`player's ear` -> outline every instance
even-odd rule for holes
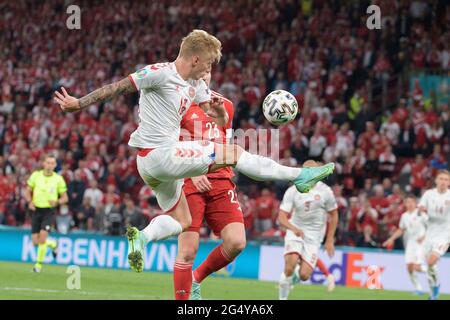
[[[197,55],[194,55],[192,58],[192,64],[194,67],[199,63],[200,59],[201,58]]]

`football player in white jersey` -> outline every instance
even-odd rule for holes
[[[130,138],[129,145],[138,149],[137,165],[140,176],[154,190],[159,206],[169,214],[155,217],[142,232],[133,227],[127,229],[130,252],[128,258],[131,268],[140,273],[144,267],[143,253],[147,242],[165,239],[179,234],[191,225],[191,217],[188,205],[182,189],[184,178],[199,176],[229,166],[257,181],[274,180],[285,180],[292,181],[299,192],[307,192],[319,181],[331,174],[335,168],[333,162],[322,167],[301,169],[283,166],[268,158],[248,153],[241,147],[231,144],[220,144],[207,141],[179,141],[181,119],[192,103],[196,102],[210,116],[216,118],[217,125],[225,125],[229,119],[220,97],[211,100],[210,92],[202,78],[211,70],[212,64],[219,61],[221,56],[221,44],[218,39],[202,30],[194,30],[182,40],[178,57],[174,62],[149,65],[119,81],[105,86],[79,99],[69,95],[64,87],[61,92],[55,92],[55,100],[65,112],[75,112],[81,110],[92,104],[102,102],[121,94],[139,91],[139,126]]]
[[[440,286],[438,278],[437,263],[440,257],[445,254],[448,249],[450,241],[450,172],[446,170],[439,170],[435,179],[436,188],[428,190],[424,193],[419,202],[419,211],[428,214],[428,222],[424,246],[424,250],[427,261],[428,269],[428,280],[431,292],[429,300],[438,300]]]
[[[423,290],[417,278],[416,272],[426,272],[425,261],[423,246],[426,230],[426,222],[429,217],[424,214],[420,214],[417,209],[417,203],[414,195],[408,195],[405,199],[405,204],[407,211],[402,214],[399,224],[399,228],[383,243],[383,247],[392,247],[396,239],[404,235],[405,260],[410,278],[418,295],[423,294]]]
[[[280,209],[278,219],[281,226],[286,228],[284,256],[285,262],[284,272],[281,274],[279,282],[279,300],[286,300],[293,285],[294,272],[298,264],[300,263],[299,277],[303,282],[309,279],[316,265],[320,246],[325,234],[328,215],[330,218],[325,244],[325,249],[331,258],[334,254],[334,237],[338,221],[337,203],[331,188],[320,181],[309,193],[301,194],[296,191],[294,186],[287,189],[280,205]],[[315,161],[309,160],[303,164],[303,167],[313,167],[318,165]],[[287,218],[290,213],[292,218]]]

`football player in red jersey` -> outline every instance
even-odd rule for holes
[[[174,268],[174,281],[175,299],[180,300],[192,299],[196,300],[201,299],[200,292],[200,284],[207,276],[221,269],[234,260],[245,247],[246,241],[243,214],[237,199],[237,195],[234,184],[231,179],[234,174],[230,167],[226,167],[217,171],[200,176],[185,179],[184,190],[192,217],[192,223],[188,230],[180,234],[178,238],[178,253]],[[222,143],[227,143],[227,134],[231,136],[232,121],[234,113],[232,102],[215,92],[211,92],[212,97],[219,97],[223,99],[225,108],[229,116],[229,122],[224,126],[220,126],[197,105],[191,105],[181,121],[181,135],[180,140],[207,140]],[[214,233],[222,238],[223,242],[210,252],[207,258],[192,272],[192,267],[199,245],[199,231],[202,224],[204,217],[208,225]],[[212,74],[208,73],[204,79],[208,85]]]

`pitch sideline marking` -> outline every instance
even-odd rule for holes
[[[55,293],[74,293],[84,295],[104,295],[104,293],[98,292],[93,292],[74,290],[67,290],[45,289],[34,288],[12,287],[0,287],[0,292],[1,290],[10,291],[25,291],[34,292]],[[145,295],[132,294],[128,294],[125,296],[131,297],[142,298],[146,298],[148,299],[155,296]],[[108,295],[118,296],[122,296],[124,295],[113,294],[109,293]]]

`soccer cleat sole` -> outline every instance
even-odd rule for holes
[[[316,183],[324,179],[330,175],[334,172],[335,166],[333,162],[332,165],[328,166],[327,167],[325,172],[318,176],[314,178],[309,182],[306,183],[299,186],[296,186],[297,190],[301,193],[307,193],[314,187]]]
[[[144,267],[143,258],[141,252],[135,250],[134,242],[139,240],[138,233],[139,232],[137,228],[132,227],[128,227],[126,233],[126,235],[131,246],[131,251],[128,255],[128,259],[130,267],[132,270],[138,273],[142,272]]]

